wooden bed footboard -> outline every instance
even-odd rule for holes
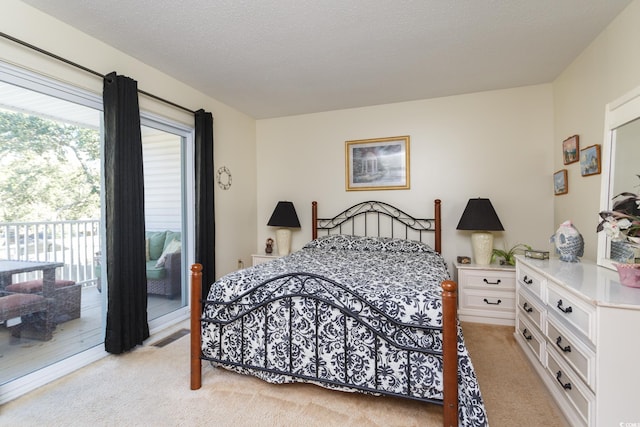
[[[443,399],[443,426],[458,426],[458,365],[457,342],[457,308],[456,284],[452,281],[446,281],[442,283],[443,331],[443,378],[444,382]],[[202,364],[201,331],[202,302],[201,298],[202,286],[202,267],[199,263],[191,266],[192,273],[191,278],[191,353],[190,357],[191,365],[191,390],[200,389],[202,383],[201,368]]]
[[[201,366],[202,362],[201,357],[201,326],[202,304],[201,296],[202,290],[202,265],[197,263],[192,265],[191,270],[191,301],[190,324],[190,339],[191,343],[190,354],[190,385],[192,391],[201,388]]]

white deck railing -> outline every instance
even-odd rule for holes
[[[85,286],[91,286],[97,283],[94,266],[94,260],[96,253],[100,251],[100,237],[99,220],[90,220],[57,221],[47,222],[30,222],[0,223],[0,259],[60,262],[64,263],[63,267],[58,269],[56,277],[61,279],[72,280]],[[33,279],[34,275],[30,273],[14,277],[14,282]]]

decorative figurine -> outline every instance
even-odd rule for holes
[[[273,245],[274,241],[272,238],[268,238],[266,241],[265,253],[267,254],[271,254],[273,251]]]
[[[560,261],[571,262],[580,262],[579,257],[582,257],[584,253],[584,241],[582,236],[577,229],[573,226],[571,221],[567,220],[561,224],[555,234],[551,236],[550,241],[551,243],[555,243],[556,251],[560,256]]]

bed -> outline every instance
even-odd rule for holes
[[[192,265],[191,370],[191,389],[201,388],[201,360],[208,360],[215,366],[258,377],[272,383],[306,382],[340,390],[402,397],[442,405],[444,425],[487,425],[486,413],[477,380],[457,318],[456,287],[441,256],[441,202],[435,200],[433,219],[416,218],[386,203],[374,201],[359,203],[332,217],[319,218],[317,202],[312,203],[313,239],[301,249],[284,257],[225,275],[213,284],[205,300],[201,300],[201,265]]]

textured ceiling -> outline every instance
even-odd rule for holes
[[[226,0],[23,0],[29,4],[255,118],[267,118],[444,96],[551,82],[632,0],[227,0]]]

